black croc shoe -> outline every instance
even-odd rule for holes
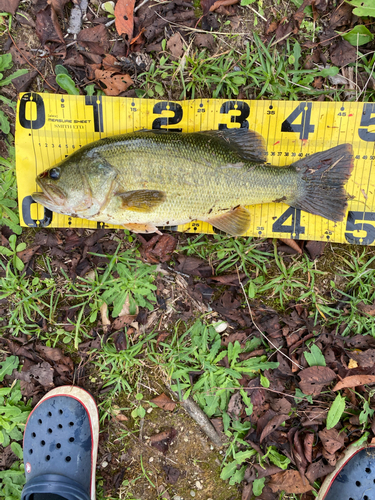
[[[95,474],[99,433],[99,423],[97,406],[92,396],[80,387],[63,386],[52,390],[44,396],[31,413],[27,422],[24,435],[24,456],[26,480],[26,484],[22,492],[22,500],[37,500],[45,498],[62,498],[68,500],[95,500]]]
[[[344,457],[337,462],[335,470],[325,478],[316,500],[375,500],[375,446],[357,446],[353,444],[346,449]]]

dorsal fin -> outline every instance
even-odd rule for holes
[[[266,163],[266,147],[264,138],[261,135],[254,131],[241,128],[237,128],[235,129],[214,130],[210,131],[196,132],[198,134],[213,138],[221,143],[225,147],[230,149],[239,155],[242,159],[260,163]]]

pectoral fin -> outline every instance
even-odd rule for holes
[[[250,223],[250,214],[248,210],[240,206],[222,215],[206,220],[210,224],[218,229],[223,231],[233,236],[239,236],[245,233],[249,229]]]
[[[154,190],[137,190],[135,191],[130,191],[122,193],[116,193],[115,197],[116,196],[121,197],[121,208],[127,210],[131,210],[141,212],[150,212],[158,206],[165,201],[166,197],[165,193],[160,191]]]

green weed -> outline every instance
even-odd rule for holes
[[[15,233],[19,235],[21,234],[22,230],[19,224],[18,210],[16,201],[17,197],[17,191],[15,167],[15,148],[8,143],[8,150],[9,156],[7,159],[0,157],[0,175],[1,179],[0,190],[0,224],[6,225]],[[13,142],[13,137],[9,134],[8,136],[9,140]],[[0,112],[0,122],[1,120],[1,110]]]

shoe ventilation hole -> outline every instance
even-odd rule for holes
[[[45,446],[45,442],[43,439],[40,444],[42,445],[40,446]]]
[[[50,428],[49,427],[47,431],[50,435],[52,433],[52,429]]]
[[[52,417],[52,413],[49,411],[47,414],[48,417]]]
[[[33,453],[33,449],[30,449],[29,452],[30,455],[34,454]]]
[[[360,481],[356,481],[356,483],[355,483],[357,487],[360,487],[361,486],[361,482]]]
[[[58,424],[58,428],[61,429],[63,428],[62,424]]]
[[[63,410],[61,409],[59,409],[59,414],[62,415],[63,414]]]
[[[31,436],[33,437],[31,438],[35,438],[36,436],[35,432],[32,432]],[[375,480],[374,481],[375,483]]]
[[[365,471],[367,473],[371,473],[371,469],[370,468],[366,468]]]
[[[71,427],[74,426],[74,422],[69,422],[69,426]]]
[[[367,495],[366,495],[362,498],[364,498],[364,500],[369,500]]]
[[[70,437],[69,440],[69,442],[74,442],[74,437]]]
[[[69,456],[68,456],[65,458],[66,462],[70,462],[71,461],[71,457]]]
[[[41,419],[38,419],[38,424],[41,425],[43,424],[41,423],[43,423]]]
[[[61,448],[61,444],[59,443],[57,443],[56,446],[59,450]]]
[[[49,461],[50,459],[50,455],[48,455],[45,457],[46,461]]]

